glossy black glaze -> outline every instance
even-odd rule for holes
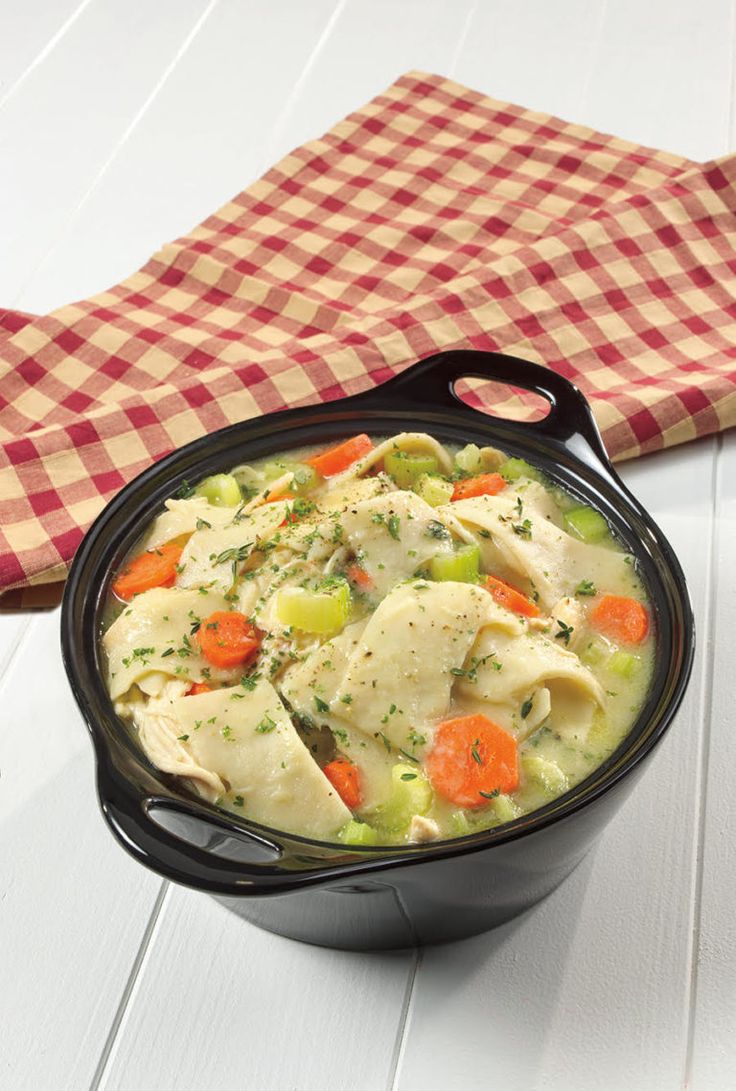
[[[166,878],[216,895],[232,910],[265,928],[297,939],[337,947],[372,949],[438,942],[475,934],[518,915],[553,890],[577,864],[638,779],[646,759],[672,720],[689,678],[694,648],[693,621],[684,576],[668,542],[616,475],[607,458],[586,400],[566,379],[538,365],[496,353],[457,351],[434,355],[370,392],[319,406],[283,412],[239,424],[193,442],[152,466],[116,496],[95,522],[78,551],[67,584],[62,615],[62,651],[70,683],[90,731],[97,755],[98,789],[104,815],[118,840],[135,858]],[[187,793],[177,781],[153,768],[115,715],[103,684],[97,639],[110,578],[144,527],[181,484],[281,450],[329,442],[361,430],[380,435],[403,430],[426,430],[445,442],[492,444],[541,466],[552,479],[602,511],[637,560],[653,605],[658,646],[652,691],[632,732],[611,758],[571,791],[540,810],[497,829],[446,842],[386,849],[350,849],[285,834],[225,813]],[[508,383],[542,394],[551,406],[543,421],[525,424],[485,416],[461,402],[453,387],[460,378],[473,376]]]

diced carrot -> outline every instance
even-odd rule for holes
[[[217,611],[201,622],[197,635],[197,639],[202,653],[209,662],[220,668],[229,668],[245,664],[256,655],[260,647],[261,635],[242,613],[235,611]]]
[[[499,473],[487,473],[456,482],[451,499],[453,501],[487,495],[495,495],[504,489],[508,483]]]
[[[484,585],[486,589],[497,603],[511,611],[529,618],[540,617],[540,611],[538,606],[512,585],[497,577],[488,574]]]
[[[312,466],[322,477],[330,477],[344,470],[353,463],[364,456],[373,449],[373,444],[367,434],[360,434],[305,460],[307,464]]]
[[[360,778],[357,766],[343,758],[337,758],[329,763],[324,767],[323,772],[335,789],[346,806],[352,810],[358,809],[362,801],[362,795],[360,787]]]
[[[185,695],[198,695],[212,692],[212,687],[206,683],[195,682],[190,686]]]
[[[366,570],[356,562],[347,566],[345,571],[348,579],[360,592],[368,592],[372,590],[374,586],[374,580]]]
[[[427,773],[434,789],[442,796],[457,805],[467,808],[483,807],[495,794],[514,791],[519,785],[518,750],[514,737],[481,713],[444,721],[437,727],[433,747],[426,760]]]
[[[607,594],[602,596],[592,611],[589,618],[590,625],[603,635],[617,642],[632,644],[641,643],[646,637],[649,630],[649,613],[640,601],[629,597]]]
[[[296,498],[294,494],[288,491],[285,491],[276,495],[263,502],[267,504],[277,503],[290,500],[294,500]]]
[[[176,568],[180,560],[183,549],[182,544],[168,543],[140,554],[127,563],[112,585],[112,590],[118,598],[128,601],[136,595],[156,587],[169,587],[173,585],[176,577]]]

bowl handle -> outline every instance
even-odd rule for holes
[[[102,759],[98,769],[98,791],[103,814],[117,840],[135,859],[168,880],[213,894],[237,896],[265,896],[286,893],[385,866],[387,857],[366,852],[357,854],[351,849],[316,847],[276,833],[262,834],[235,826],[228,815],[219,815],[216,809],[172,795],[144,791],[130,780],[130,773],[118,769],[114,761]]]
[[[473,415],[480,412],[461,400],[454,387],[463,378],[485,379],[516,386],[542,396],[549,402],[550,410],[546,417],[537,421],[520,422],[502,418],[485,417],[500,423],[506,431],[528,437],[532,433],[547,441],[561,445],[588,464],[605,473],[618,487],[619,481],[612,468],[589,404],[580,390],[571,382],[547,367],[504,353],[469,350],[452,350],[431,356],[407,368],[397,376],[378,387],[359,396],[367,406],[372,398],[379,406],[394,407],[396,399],[439,407],[451,408]]]

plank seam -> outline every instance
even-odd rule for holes
[[[0,97],[0,110],[5,106],[27,79],[53,51],[64,36],[91,3],[93,0],[85,0],[76,8],[35,57],[21,74],[10,86],[4,96]]]
[[[413,962],[407,980],[392,1055],[387,1084],[387,1091],[397,1091],[405,1048],[407,1033],[411,1020],[411,1015],[414,1007],[415,985],[417,975],[423,959],[423,949],[418,947],[414,951]]]
[[[258,169],[257,177],[266,172],[271,166],[274,158],[280,158],[277,154],[277,146],[290,115],[309,78],[316,63],[346,6],[347,0],[338,0],[315,44],[305,62],[282,109],[274,122],[270,138],[261,161],[261,165]]]
[[[163,880],[155,901],[119,1002],[90,1084],[90,1091],[97,1091],[103,1079],[126,1012],[145,960],[158,922],[166,895],[171,885],[168,881]]]
[[[708,571],[706,583],[705,612],[703,627],[703,654],[707,661],[703,675],[704,689],[701,702],[703,728],[699,756],[699,780],[700,790],[693,899],[690,973],[685,1063],[683,1087],[691,1087],[696,1015],[699,954],[704,877],[704,863],[706,846],[707,800],[710,760],[713,711],[713,691],[715,679],[715,656],[711,653],[715,645],[717,613],[713,605],[718,589],[718,552],[720,541],[718,514],[718,498],[720,493],[722,434],[715,437],[711,482],[711,530],[708,554]]]
[[[28,634],[36,619],[34,618],[28,618],[19,630],[13,643],[0,663],[0,686],[4,683],[5,679],[10,676],[11,670],[18,656]]]

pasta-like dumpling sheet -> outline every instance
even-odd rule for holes
[[[624,555],[603,546],[587,544],[566,533],[553,519],[549,509],[552,501],[545,489],[536,482],[528,482],[518,490],[507,488],[493,497],[487,495],[458,501],[437,509],[439,518],[454,516],[465,526],[476,533],[485,569],[517,582],[538,594],[540,606],[548,610],[563,596],[572,594],[582,579],[591,580],[600,587],[618,586],[625,577]]]
[[[195,531],[187,543],[182,554],[176,582],[177,586],[186,588],[211,587],[225,594],[229,591],[253,551],[261,544],[271,538],[283,522],[287,513],[287,501],[282,501],[263,505],[249,514],[241,513],[237,522],[233,522],[233,509],[229,526],[206,528]]]
[[[156,692],[152,699],[146,701],[142,693],[133,692],[133,698],[126,703],[118,702],[115,710],[131,719],[137,731],[140,744],[150,761],[162,771],[188,778],[200,795],[212,802],[225,792],[225,787],[217,774],[199,765],[181,737],[182,729],[172,710],[172,702],[185,693],[189,683],[159,675],[150,675],[141,682],[142,687],[150,680],[156,679]]]
[[[340,516],[341,533],[338,541],[350,549],[373,581],[375,594],[382,597],[399,581],[409,578],[439,553],[452,553],[453,546],[450,534],[439,520],[435,510],[413,492],[394,491],[350,505]],[[328,535],[329,526],[324,526],[323,535]]]
[[[222,595],[212,591],[201,594],[197,591],[174,588],[156,588],[135,596],[103,636],[103,646],[107,657],[109,694],[114,700],[121,696],[134,684],[155,672],[193,682],[208,678],[230,681],[239,672],[215,668],[201,655],[197,641],[190,635],[194,625],[215,611],[228,609],[228,605]]]
[[[208,523],[213,527],[222,527],[231,522],[236,509],[211,505],[204,497],[194,497],[187,499],[170,499],[165,502],[166,511],[157,517],[142,544],[142,549],[150,550],[181,536],[193,534],[202,523]]]
[[[465,666],[468,672],[459,682],[457,689],[460,700],[472,702],[474,709],[481,703],[489,705],[488,715],[523,738],[550,716],[556,730],[567,737],[585,738],[591,726],[596,709],[604,705],[605,695],[598,681],[577,655],[542,634],[525,630],[514,635],[495,629],[483,629],[475,643]]]
[[[326,725],[332,731],[337,751],[355,764],[358,769],[363,808],[371,810],[388,799],[392,789],[391,769],[396,759],[383,744],[357,728],[341,715],[346,706],[336,696],[336,687],[345,673],[350,656],[357,647],[367,622],[362,620],[349,626],[337,636],[327,641],[299,663],[292,665],[284,675],[279,687],[286,701],[301,717],[314,721],[318,726]]]
[[[187,736],[186,744],[197,764],[214,773],[237,795],[243,795],[245,813],[255,821],[284,830],[318,838],[334,836],[352,816],[300,738],[278,694],[269,682],[262,679],[250,693],[238,686],[173,700],[172,711],[181,728],[180,734]]]
[[[370,618],[359,642],[350,655],[344,675],[336,692],[333,707],[342,707],[341,716],[372,737],[384,736],[396,748],[411,749],[415,742],[409,733],[417,732],[429,741],[434,723],[448,712],[455,671],[461,668],[482,624],[513,631],[519,623],[512,615],[496,606],[488,593],[475,585],[451,582],[435,583],[416,581],[397,587],[387,595]]]
[[[381,462],[387,453],[394,450],[432,455],[436,457],[441,473],[450,474],[453,468],[453,459],[447,450],[435,439],[427,433],[404,432],[396,435],[380,443],[371,451],[334,478],[335,483],[348,479],[361,476]]]

